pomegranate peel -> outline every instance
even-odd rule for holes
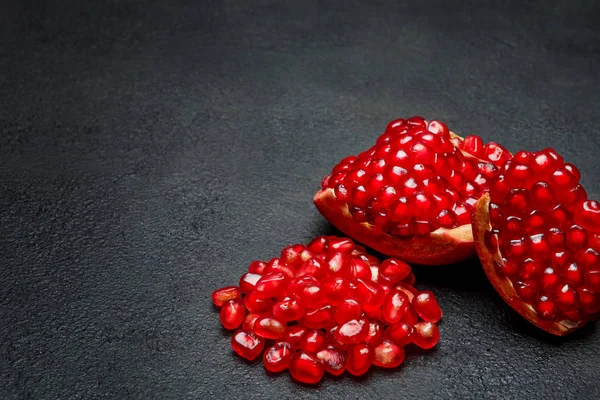
[[[393,236],[381,230],[378,226],[365,222],[357,222],[352,216],[347,205],[340,205],[336,199],[333,189],[327,189],[318,191],[314,198],[314,203],[322,215],[339,230],[379,252],[392,257],[396,257],[404,261],[418,264],[435,266],[458,263],[476,255],[473,243],[473,234],[470,225],[463,225],[452,229],[440,228],[426,236],[405,239]]]
[[[509,305],[520,315],[535,325],[547,332],[557,336],[565,336],[584,325],[584,323],[567,320],[555,322],[542,320],[532,306],[522,301],[516,291],[513,284],[509,278],[498,274],[495,265],[503,262],[499,251],[495,253],[490,252],[485,244],[485,233],[491,231],[491,227],[489,210],[490,198],[489,194],[485,194],[476,204],[474,213],[472,215],[472,224],[476,250],[484,270],[490,282],[503,299]]]

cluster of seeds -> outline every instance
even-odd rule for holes
[[[253,360],[263,354],[264,367],[273,373],[288,369],[295,380],[311,384],[318,383],[326,372],[338,376],[346,370],[356,376],[367,373],[371,365],[387,368],[397,367],[405,360],[404,346],[413,344],[426,350],[436,346],[440,336],[436,323],[442,316],[442,312],[433,294],[428,291],[419,292],[412,286],[415,279],[408,264],[394,259],[388,259],[380,263],[377,258],[367,254],[363,247],[346,238],[319,236],[306,246],[299,244],[283,248],[280,257],[266,262],[254,260],[240,280],[238,287],[231,286],[216,290],[212,295],[213,303],[220,309],[220,321],[226,329],[237,330],[232,338],[231,345],[234,351],[244,359]]]
[[[471,136],[463,140],[451,135],[446,125],[437,121],[426,122],[421,116],[391,121],[374,146],[358,155],[344,158],[322,182],[322,189],[333,189],[338,202],[347,205],[356,222],[368,222],[395,236],[406,238],[418,235],[426,235],[440,228],[450,229],[470,223],[470,215],[475,203],[488,188],[490,179],[497,175],[499,166],[510,158],[510,153],[495,143],[484,145],[479,137]]]
[[[587,199],[587,193],[579,183],[580,173],[574,165],[567,163],[552,148],[536,152],[519,152],[501,168],[500,174],[491,181],[489,210],[492,229],[486,236],[486,246],[490,252],[501,255],[503,259],[495,264],[498,275],[509,279],[519,297],[536,311],[540,319],[551,321],[584,321],[592,319],[600,312],[600,203]]]

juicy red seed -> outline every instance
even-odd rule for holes
[[[334,306],[336,306],[351,293],[350,284],[348,280],[341,276],[332,277],[330,276],[323,280],[322,286],[326,300],[327,301]]]
[[[574,211],[573,216],[575,223],[584,228],[590,231],[595,232],[600,232],[600,202],[593,200],[588,200],[581,203],[576,207]]]
[[[438,342],[440,338],[440,334],[437,326],[430,322],[419,322],[413,325],[415,330],[413,337],[413,343],[419,347],[425,349],[429,349],[435,346]]]
[[[362,314],[362,308],[360,304],[355,300],[350,298],[344,300],[338,305],[334,315],[334,319],[337,324],[343,324],[351,320],[358,320]]]
[[[230,300],[223,305],[220,312],[220,320],[224,328],[231,330],[236,329],[243,323],[246,312],[246,309],[240,300],[234,299],[235,300]]]
[[[290,284],[287,291],[289,295],[293,295],[307,308],[314,308],[320,306],[324,298],[323,290],[320,283],[313,276],[305,276],[294,279]]]
[[[263,316],[263,315],[255,313],[250,313],[245,316],[242,326],[242,329],[246,331],[252,331],[254,327],[254,325],[256,321],[257,320]]]
[[[242,357],[251,361],[257,358],[261,354],[264,349],[264,340],[258,336],[253,332],[242,330],[236,332],[232,338],[231,343],[232,348],[236,353]]]
[[[241,297],[241,292],[239,288],[234,286],[228,286],[214,291],[211,296],[213,304],[218,307],[220,307],[227,302],[231,300],[240,299]]]
[[[325,249],[325,247],[327,243],[327,237],[325,236],[318,236],[318,237],[312,240],[307,246],[307,248],[311,251],[316,254],[323,253]]]
[[[584,248],[586,246],[587,238],[587,232],[581,227],[577,225],[573,225],[565,231],[566,235],[566,243],[567,247],[570,251],[575,252],[580,249]]]
[[[310,328],[317,329],[326,328],[330,327],[334,325],[333,316],[333,309],[331,305],[327,304],[321,307],[316,309],[310,310],[306,312],[302,321],[304,325]]]
[[[534,308],[541,318],[545,320],[554,320],[556,317],[558,311],[554,303],[546,296],[542,295],[537,301],[538,302],[534,304]]]
[[[365,374],[369,369],[373,361],[374,357],[374,352],[368,345],[364,344],[358,344],[351,346],[348,350],[347,369],[349,373],[353,375],[358,376]]]
[[[261,275],[265,273],[265,270],[268,264],[263,261],[254,261],[249,265],[248,270],[248,272]]]
[[[335,340],[339,343],[343,345],[360,343],[363,340],[367,338],[369,331],[368,322],[362,320],[358,320],[354,319],[343,324],[339,326],[334,336]]]
[[[314,256],[301,265],[296,272],[295,275],[296,278],[306,276],[312,276],[319,280],[322,277],[326,274],[326,269],[325,265],[326,261],[324,261],[318,256]]]
[[[267,298],[274,297],[282,295],[285,291],[287,286],[287,282],[286,278],[283,273],[279,272],[272,272],[274,273],[269,273],[261,277],[257,282],[255,286],[255,292],[258,298]]]
[[[354,278],[369,279],[371,278],[371,269],[367,263],[360,259],[353,259],[348,263],[349,269],[349,275]]]
[[[475,135],[471,135],[466,137],[462,143],[461,148],[463,150],[479,158],[483,158],[484,156],[483,152],[484,148],[483,142],[481,138]]]
[[[320,360],[324,367],[325,371],[335,376],[341,375],[346,369],[346,364],[347,356],[345,351],[334,346],[328,346],[328,347],[319,351],[316,355],[319,360]]]
[[[423,320],[435,323],[441,319],[442,315],[442,311],[433,293],[429,291],[424,291],[415,297],[412,303],[416,311]]]
[[[307,256],[306,252],[305,254],[306,247],[300,244],[296,244],[284,248],[281,252],[280,256],[280,260],[285,263],[295,268],[302,264],[302,263],[307,260],[303,260],[303,256]]]
[[[353,293],[357,300],[364,304],[368,304],[374,307],[381,305],[385,299],[385,294],[381,288],[375,283],[373,283],[368,280],[361,279],[356,279],[352,282],[353,288]]]
[[[409,306],[410,302],[408,298],[403,292],[398,290],[394,290],[387,296],[383,304],[382,309],[383,317],[387,323],[393,324],[399,322],[404,316],[408,311]]]
[[[279,339],[284,336],[286,331],[286,327],[285,323],[274,318],[270,317],[261,317],[255,321],[254,328],[254,332],[258,335],[267,339]]]
[[[390,282],[391,284],[395,284],[400,281],[407,277],[411,272],[410,266],[406,263],[402,261],[395,259],[385,259],[379,268],[379,273],[382,278],[386,281]]]
[[[246,294],[254,291],[255,290],[255,286],[258,281],[262,276],[258,274],[252,273],[245,273],[240,279],[239,285],[241,292]]]
[[[285,298],[273,305],[272,309],[272,313],[274,317],[280,320],[285,322],[289,321],[298,320],[304,313],[304,309],[300,303],[296,298]]]
[[[288,368],[293,354],[291,344],[284,342],[276,342],[273,346],[266,350],[263,356],[263,361],[265,369],[271,372],[280,372]]]
[[[329,249],[334,251],[338,251],[345,254],[351,254],[355,247],[354,243],[351,239],[343,238],[336,238],[329,241],[328,248]]]
[[[389,338],[393,341],[399,345],[404,346],[412,342],[414,332],[414,328],[412,325],[405,322],[399,322],[401,323],[391,325],[386,328],[385,332],[385,336]]]
[[[300,382],[308,384],[316,384],[321,380],[324,374],[324,367],[321,361],[314,355],[304,352],[299,352],[294,355],[291,360],[289,366],[290,374],[292,378]]]
[[[294,278],[295,274],[293,268],[277,259],[273,259],[268,263],[263,275],[274,273],[279,273],[283,274],[288,281]]]
[[[294,347],[298,346],[302,339],[309,330],[309,329],[304,326],[300,325],[289,326],[284,336],[281,340],[285,342],[289,343]]]
[[[298,342],[298,347],[304,351],[315,354],[325,346],[327,339],[325,334],[319,330],[308,330],[301,338]]]
[[[405,358],[404,349],[400,346],[391,341],[384,341],[378,345],[374,349],[374,355],[373,364],[380,367],[387,368],[395,368],[402,364]]]
[[[264,299],[257,296],[255,292],[253,292],[246,295],[243,299],[243,303],[244,305],[250,313],[261,313],[266,312],[271,310],[274,302],[270,299]]]
[[[364,342],[371,347],[373,347],[377,345],[383,340],[383,336],[384,332],[382,324],[378,322],[374,321],[369,321],[369,329],[368,334]]]
[[[348,261],[348,255],[338,251],[332,253],[328,253],[324,260],[325,268],[323,271],[320,267],[318,272],[312,276],[321,277],[325,273],[341,274],[343,273]]]

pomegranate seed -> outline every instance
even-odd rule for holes
[[[381,277],[386,281],[390,282],[391,284],[395,284],[406,278],[411,272],[411,269],[409,265],[399,260],[393,259],[387,259],[380,265],[379,272]]]
[[[379,344],[383,339],[383,329],[382,324],[375,321],[369,321],[369,331],[366,339],[365,340],[366,344],[373,347]]]
[[[272,308],[272,313],[274,317],[284,322],[298,320],[304,313],[304,309],[301,305],[299,301],[295,298],[286,297],[280,301],[274,304]]]
[[[261,318],[263,315],[255,313],[250,313],[245,316],[242,326],[242,330],[247,331],[252,331],[254,327],[254,325],[257,319]]]
[[[378,345],[374,349],[374,355],[373,364],[379,367],[388,368],[395,368],[402,364],[405,358],[404,349],[396,344],[390,341],[384,341]]]
[[[234,286],[228,286],[214,291],[211,296],[213,304],[218,307],[220,307],[227,302],[231,300],[240,299],[241,297],[241,292],[239,288]]]
[[[302,339],[309,330],[309,329],[304,326],[300,325],[295,325],[288,328],[284,336],[281,340],[285,342],[290,343],[293,347],[297,347],[302,340]]]
[[[262,299],[267,298],[279,296],[284,294],[287,286],[286,277],[282,273],[278,272],[272,272],[274,273],[269,273],[263,276],[256,282],[255,287],[255,293],[257,297]]]
[[[355,376],[359,376],[365,374],[369,369],[373,361],[374,357],[373,350],[365,344],[355,344],[348,349],[347,369],[349,373]]]
[[[301,257],[306,249],[303,245],[299,244],[295,244],[282,249],[280,257],[280,261],[294,268],[298,267],[305,261]]]
[[[293,355],[289,365],[290,374],[292,378],[300,382],[308,384],[316,384],[321,380],[324,374],[324,367],[320,360],[315,356],[309,353],[304,352],[300,352]]]
[[[307,308],[314,308],[320,306],[324,299],[324,294],[320,284],[313,276],[303,276],[292,281],[288,288],[288,294],[293,295]]]
[[[372,283],[367,280],[362,279],[358,278],[352,282],[353,288],[353,293],[357,300],[364,304],[368,304],[371,306],[376,307],[382,304],[385,299],[385,295],[383,291],[376,283]]]
[[[417,295],[412,304],[414,305],[415,310],[423,320],[435,323],[439,321],[442,316],[442,312],[440,307],[433,293],[429,291],[424,291]]]
[[[286,342],[278,342],[266,350],[263,356],[263,361],[265,369],[271,372],[277,373],[283,371],[288,368],[293,354],[291,345]]]
[[[344,299],[350,294],[351,290],[349,281],[343,277],[339,276],[335,277],[329,277],[325,278],[322,282],[322,286],[324,293],[324,295],[329,303],[334,306],[338,306],[341,302]]]
[[[400,322],[400,323],[388,326],[388,327],[385,331],[385,336],[389,338],[400,346],[404,346],[412,342],[413,332],[414,334],[414,329],[412,325],[405,322]]]
[[[230,300],[223,305],[220,312],[220,320],[224,328],[230,330],[237,329],[241,325],[244,320],[246,310],[244,306],[241,301],[236,299],[237,300]]]
[[[240,356],[246,359],[251,361],[257,358],[261,354],[264,349],[264,340],[259,337],[252,332],[248,331],[241,330],[236,332],[232,338],[231,343],[232,349]]]
[[[300,339],[298,343],[298,347],[307,352],[315,354],[316,353],[323,348],[327,340],[325,334],[319,330],[314,329],[306,332],[304,336]]]
[[[254,332],[258,335],[264,338],[269,339],[278,339],[282,338],[285,334],[286,329],[286,325],[282,322],[274,318],[268,317],[261,317],[255,321],[254,326]]]
[[[258,274],[252,273],[248,273],[244,274],[240,279],[240,281],[239,286],[242,293],[247,294],[254,291],[255,290],[255,286],[258,281],[262,276]]]
[[[349,275],[355,278],[367,279],[371,279],[371,270],[368,264],[362,260],[358,259],[354,259],[349,262]]]
[[[319,360],[320,360],[324,367],[325,371],[335,376],[341,375],[346,369],[346,361],[347,357],[345,351],[342,350],[334,346],[328,346],[328,347],[319,351],[316,355]]]
[[[415,330],[413,337],[413,343],[419,347],[425,349],[429,349],[435,346],[438,342],[440,338],[440,334],[438,329],[436,325],[431,322],[419,322],[413,325]]]
[[[324,252],[325,251],[325,247],[327,243],[327,237],[323,236],[318,236],[318,237],[312,240],[307,246],[307,248],[315,254],[319,254]]]
[[[322,278],[326,272],[324,262],[320,257],[316,256],[311,258],[299,267],[295,274],[296,278],[306,276],[310,276],[314,277],[318,279]]]
[[[253,292],[246,295],[243,299],[243,303],[244,305],[250,313],[261,313],[266,312],[272,309],[273,303],[272,299],[263,299],[258,297],[255,292]]]
[[[403,292],[398,290],[394,290],[387,296],[383,304],[382,309],[382,313],[384,318],[387,323],[393,324],[399,322],[407,312],[410,302],[407,296]]]
[[[352,299],[345,299],[338,305],[334,315],[334,319],[337,324],[343,324],[351,320],[358,320],[362,314],[362,308],[356,300]]]
[[[369,333],[368,321],[358,320],[354,319],[347,322],[339,326],[336,332],[334,337],[337,342],[343,345],[351,344],[355,344],[360,342],[366,339]]]
[[[330,327],[334,325],[333,310],[331,305],[327,304],[321,307],[316,309],[310,310],[306,312],[302,321],[304,325],[310,328],[317,329],[326,328]]]
[[[295,274],[294,270],[288,265],[282,262],[278,259],[272,259],[267,265],[264,271],[264,274],[281,273],[285,277],[286,281],[288,281],[294,278]]]

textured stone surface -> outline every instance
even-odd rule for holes
[[[8,0],[1,7],[0,24],[0,399],[188,398],[452,398],[600,398],[600,334],[593,324],[563,340],[539,332],[507,307],[488,284],[476,261],[453,268],[416,268],[419,287],[434,290],[444,311],[440,345],[430,354],[409,354],[405,367],[394,371],[370,370],[367,379],[326,378],[316,389],[291,383],[288,374],[267,376],[260,363],[249,364],[233,356],[209,299],[212,289],[234,283],[251,260],[274,257],[285,244],[308,241],[317,234],[334,232],[310,202],[321,178],[339,158],[370,146],[390,118],[417,114],[443,120],[458,133],[476,132],[513,150],[553,147],[579,166],[589,194],[599,198],[600,47],[599,6],[591,1],[457,2],[421,1],[175,1],[56,1]]]

